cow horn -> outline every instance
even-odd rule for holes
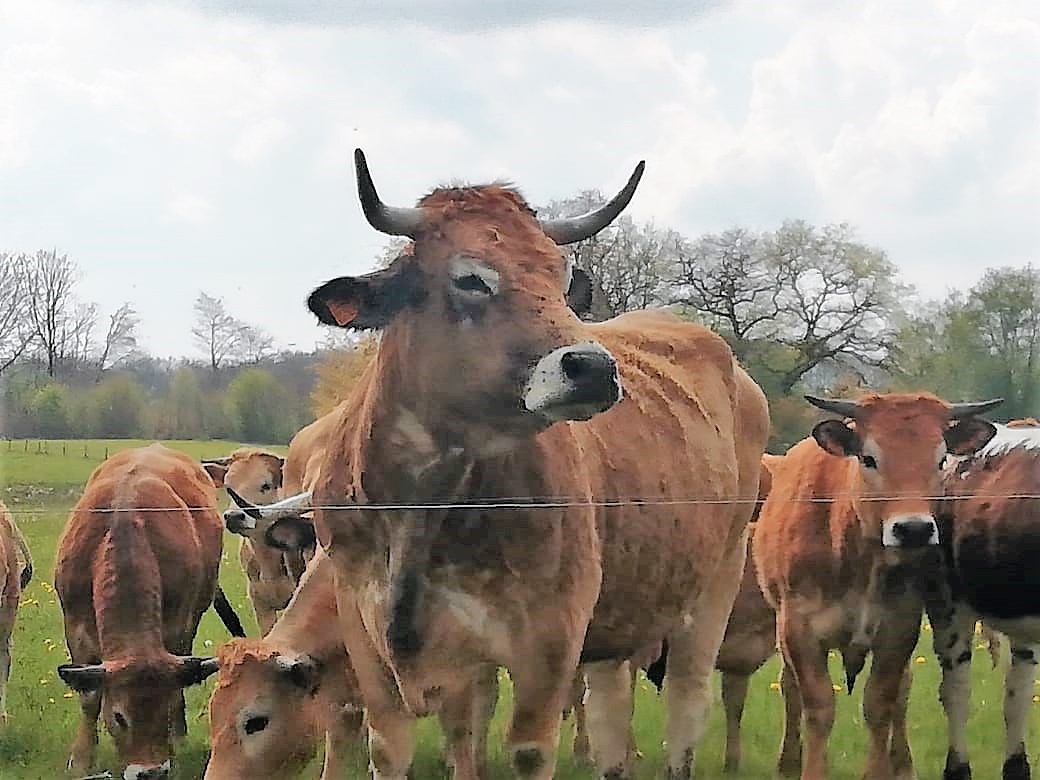
[[[990,400],[978,402],[967,402],[950,404],[950,417],[955,420],[964,418],[979,414],[994,408],[1004,402],[1004,398],[996,398]]]
[[[557,245],[564,245],[574,243],[591,237],[607,226],[626,208],[633,196],[645,168],[645,162],[640,160],[624,188],[606,204],[583,215],[567,218],[539,221],[541,228]]]
[[[823,410],[834,413],[844,418],[855,418],[860,409],[859,405],[854,401],[835,399],[824,399],[809,395],[804,396],[809,403]]]
[[[213,464],[222,466],[226,466],[230,464],[232,459],[231,456],[224,456],[224,457],[209,459],[205,459],[201,460],[202,465]]]
[[[248,501],[231,488],[227,487],[226,489],[229,495],[237,506],[244,511],[246,515],[255,519],[261,519],[260,508]]]
[[[364,214],[370,225],[380,232],[391,235],[407,236],[414,239],[425,223],[421,208],[405,208],[388,206],[381,201],[371,176],[364,153],[358,147],[355,151],[355,160],[358,192]]]

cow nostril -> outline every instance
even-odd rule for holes
[[[928,543],[932,538],[934,533],[935,527],[933,523],[928,521],[906,521],[894,524],[893,528],[893,532],[896,538],[903,544],[907,546],[920,546]]]
[[[612,377],[615,369],[614,361],[609,355],[598,351],[576,351],[564,353],[561,357],[561,367],[565,376],[571,381],[596,380]]]

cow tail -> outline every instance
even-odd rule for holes
[[[33,559],[27,543],[20,529],[12,519],[11,525],[15,538],[17,544],[23,559],[23,566],[20,578],[20,587],[24,590],[31,581],[34,573]]]
[[[668,650],[667,640],[662,641],[661,650],[659,657],[646,667],[645,670],[647,677],[655,686],[659,692],[661,691],[666,673]]]
[[[227,629],[232,636],[242,638],[247,636],[240,620],[219,584],[214,595],[213,606],[216,612]]]

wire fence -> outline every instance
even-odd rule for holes
[[[28,439],[19,440],[7,439],[4,449],[10,453],[32,454],[44,456],[59,455],[65,457],[69,456],[105,460],[110,456],[110,446],[100,446],[97,441],[56,440],[38,439],[34,440]]]

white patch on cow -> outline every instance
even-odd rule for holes
[[[449,263],[449,273],[453,281],[461,280],[469,276],[478,277],[487,290],[464,290],[457,288],[453,289],[454,294],[480,300],[498,294],[500,277],[497,270],[474,258],[463,256],[454,256]]]
[[[506,654],[511,646],[509,627],[493,616],[487,605],[477,597],[460,589],[443,585],[437,585],[431,588],[458,623],[475,637],[487,642],[492,653]]]
[[[985,457],[1003,454],[1013,449],[1040,449],[1040,428],[1032,427],[1021,427],[1010,428],[1005,425],[995,424],[997,431],[993,438],[982,448],[977,452],[975,457]]]
[[[574,382],[567,377],[563,369],[563,358],[566,354],[578,351],[598,352],[610,357],[610,352],[596,342],[586,342],[558,348],[541,358],[535,366],[523,391],[523,400],[525,408],[529,411],[540,414],[550,419],[582,419],[581,410],[575,415],[575,404],[568,404],[568,399],[574,388]],[[623,396],[620,380],[615,370],[616,396],[612,403],[618,403]],[[564,407],[566,411],[559,416],[553,411],[556,406]],[[589,408],[590,416],[597,410]]]
[[[937,524],[931,515],[923,515],[911,514],[892,516],[885,520],[883,524],[882,540],[883,546],[898,548],[903,546],[903,541],[896,535],[896,528],[902,523],[914,523],[918,522],[931,524],[931,532],[926,545],[938,545],[939,541]]]
[[[157,768],[161,771],[157,774],[155,772],[156,767],[152,767],[136,764],[131,764],[126,767],[123,774],[124,780],[138,780],[143,777],[155,778],[168,776],[171,769],[171,761],[168,759]]]
[[[863,612],[867,608],[866,594],[852,591],[839,601],[825,602],[819,599],[799,599],[795,609],[807,618],[814,635],[820,637],[821,641],[833,641],[856,628]]]
[[[986,625],[1012,638],[1017,645],[1040,645],[1040,617],[1029,617],[1008,619],[1004,618],[999,619],[988,616],[984,616]]]

